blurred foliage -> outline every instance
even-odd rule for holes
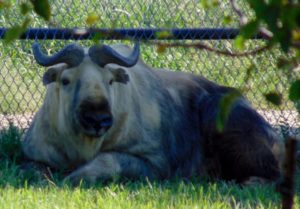
[[[100,17],[96,14],[92,13],[94,14],[89,14],[87,18],[86,19],[86,23],[88,26],[92,26],[100,20]]]
[[[236,39],[240,46],[244,44],[241,40],[245,40],[250,38],[256,34],[260,33],[268,39],[267,45],[273,46],[277,44],[281,47],[282,51],[286,53],[287,57],[288,57],[282,65],[282,59],[278,59],[278,70],[289,65],[289,71],[285,71],[290,74],[290,71],[299,66],[300,56],[299,52],[300,50],[300,5],[298,1],[276,0],[265,1],[257,0],[247,0],[250,6],[250,8],[254,10],[255,14],[254,19],[241,26],[239,35]],[[295,102],[300,102],[300,90],[299,79],[291,82],[291,85],[289,95],[289,99]],[[266,99],[271,102],[277,105],[281,105],[279,94],[277,93],[266,94]],[[262,28],[266,29],[269,32],[263,32]]]
[[[296,79],[291,75],[297,67],[299,69],[300,53],[300,5],[298,0],[263,0],[265,1],[257,0],[246,0],[254,15],[249,17],[244,13],[243,9],[239,8],[241,1],[232,0],[230,1],[232,9],[236,14],[240,20],[240,33],[235,39],[235,46],[237,50],[245,50],[246,41],[259,34],[266,39],[266,50],[271,50],[274,46],[279,45],[283,53],[283,56],[277,60],[277,70],[284,72],[287,76],[290,84],[289,91],[289,95],[288,99],[294,103],[297,110],[300,113],[299,105],[300,101],[300,81],[297,74]],[[272,91],[264,94],[265,99],[276,106],[283,104],[282,99],[282,92]],[[209,8],[220,7],[221,1],[217,2],[215,1],[201,0],[201,3],[204,8]],[[219,107],[226,113],[231,107],[227,103],[221,102]],[[221,123],[224,123],[224,118],[220,117],[217,120],[217,124],[222,127]],[[224,23],[228,23],[232,20],[227,16],[224,16]],[[225,95],[224,100],[231,98],[231,95]],[[259,68],[263,67],[257,66]]]
[[[295,102],[299,101],[300,99],[300,81],[299,79],[297,80],[291,84],[291,85],[289,93],[289,99]]]
[[[23,2],[19,3],[19,12],[21,13],[22,17],[22,23],[17,24],[17,23],[8,29],[7,30],[5,34],[4,39],[6,43],[10,43],[16,39],[18,39],[27,29],[32,21],[32,14],[34,13],[42,18],[47,21],[50,21],[51,13],[51,9],[48,0],[31,0],[28,2]],[[10,1],[0,1],[0,12],[4,14],[4,15],[12,11],[12,5]],[[2,11],[5,10],[5,12]]]
[[[281,0],[272,0],[268,1],[254,0],[247,0],[250,6],[255,12],[256,16],[254,21],[248,23],[243,27],[241,27],[242,33],[249,34],[245,29],[246,26],[248,26],[254,22],[257,26],[263,25],[272,33],[272,37],[269,41],[269,44],[275,44],[279,43],[283,51],[287,53],[292,46],[292,42],[298,40],[294,40],[295,37],[292,36],[293,33],[299,33],[300,19],[300,4],[293,1]],[[258,32],[258,26],[253,32]]]
[[[241,93],[237,91],[232,91],[234,92],[231,92],[222,97],[220,101],[220,107],[218,113],[217,111],[216,123],[216,127],[219,132],[221,132],[223,131],[225,127],[226,121],[229,116],[234,103],[240,98],[242,97]]]
[[[270,102],[273,104],[278,106],[282,104],[282,96],[278,93],[274,92],[270,92],[266,94],[265,93],[265,98]]]
[[[43,18],[47,21],[49,21],[51,16],[51,12],[50,5],[48,1],[49,0],[30,0],[30,2],[31,2],[33,6],[34,12]],[[26,8],[30,8],[29,6]]]

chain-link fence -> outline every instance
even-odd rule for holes
[[[40,35],[33,35],[50,54],[57,51],[67,44],[75,40],[68,40],[67,32],[60,34],[60,38],[65,40],[55,40],[59,35],[52,31],[52,40],[48,40],[51,28],[87,28],[86,19],[90,14],[100,17],[93,27],[111,29],[133,29],[131,37],[135,39],[135,29],[150,29],[163,28],[167,29],[198,28],[234,28],[238,26],[238,19],[227,1],[221,2],[219,7],[205,9],[199,0],[99,0],[56,0],[51,2],[52,17],[50,25],[38,17],[33,17],[32,28],[44,28]],[[254,56],[228,58],[205,50],[178,48],[169,49],[164,53],[158,53],[156,47],[145,42],[142,46],[141,55],[145,62],[153,67],[166,68],[178,71],[185,71],[203,75],[205,77],[218,83],[239,88],[248,89],[245,94],[250,101],[269,122],[280,130],[289,131],[299,136],[299,118],[292,104],[288,102],[287,93],[289,84],[296,76],[296,72],[288,75],[284,72],[277,69],[277,59],[282,56],[281,50],[277,49]],[[14,41],[10,46],[0,42],[1,49],[0,66],[0,128],[7,127],[10,121],[20,128],[26,128],[30,122],[34,113],[42,103],[45,91],[41,79],[44,69],[37,65],[32,55],[31,46],[34,40],[30,40],[26,39]],[[0,23],[1,27],[9,27],[22,22],[22,17],[18,10],[17,3],[7,12],[3,11]],[[206,37],[203,42],[211,47],[233,51],[233,40],[229,39],[215,40],[206,40],[211,36],[218,36],[212,30],[208,36],[206,32],[201,34]],[[284,104],[278,108],[266,102],[263,95],[272,91],[282,92]],[[262,44],[263,40],[253,40],[246,44],[246,49],[252,49]],[[87,46],[93,44],[92,40],[76,40],[80,45]],[[190,40],[180,40],[180,42],[193,42],[195,38],[201,39],[201,37],[190,35],[187,30],[187,35]],[[240,6],[247,15],[251,16],[251,12],[246,5]],[[122,41],[100,39],[100,42],[110,43]],[[249,82],[245,83],[245,78],[252,68]],[[231,17],[231,22],[226,18],[226,25],[223,17]],[[123,43],[131,44],[129,40]],[[239,1],[241,5],[244,1]]]

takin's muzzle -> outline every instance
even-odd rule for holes
[[[108,102],[104,100],[100,102],[88,100],[86,100],[81,103],[77,112],[77,118],[80,125],[82,129],[83,133],[90,137],[100,137],[104,135],[109,129],[112,126],[113,122],[113,116],[112,116]]]

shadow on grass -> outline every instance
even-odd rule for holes
[[[214,181],[207,179],[192,178],[187,180],[178,178],[161,181],[150,181],[143,179],[136,181],[119,181],[99,182],[94,185],[87,185],[84,182],[75,189],[92,190],[112,190],[116,193],[121,193],[125,190],[128,194],[133,194],[143,192],[149,193],[150,197],[154,192],[166,198],[181,198],[195,200],[203,198],[203,201],[209,199],[209,201],[224,201],[235,207],[237,203],[255,208],[259,206],[263,206],[263,208],[268,208],[271,204],[280,205],[280,195],[275,192],[275,185],[258,185],[243,187],[232,182]],[[27,188],[28,186],[32,188],[46,188],[53,187],[61,189],[73,190],[75,188],[68,184],[64,183],[63,180],[66,174],[60,172],[56,172],[44,165],[40,164],[30,164],[24,157],[21,150],[21,144],[20,140],[22,131],[12,125],[7,129],[0,130],[0,189],[8,187],[17,188]],[[300,195],[300,177],[298,174],[297,181],[297,194]],[[153,198],[161,198],[157,196]],[[299,206],[299,199],[297,203]]]

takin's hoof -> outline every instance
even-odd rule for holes
[[[31,181],[43,180],[52,179],[52,172],[50,168],[44,164],[32,161],[23,163],[19,166],[20,172],[21,174]]]
[[[75,171],[71,173],[71,174],[64,178],[63,183],[66,184],[74,186],[87,185],[87,186],[95,184],[97,179],[96,178],[95,176],[90,175],[86,175],[83,173],[79,171]]]

